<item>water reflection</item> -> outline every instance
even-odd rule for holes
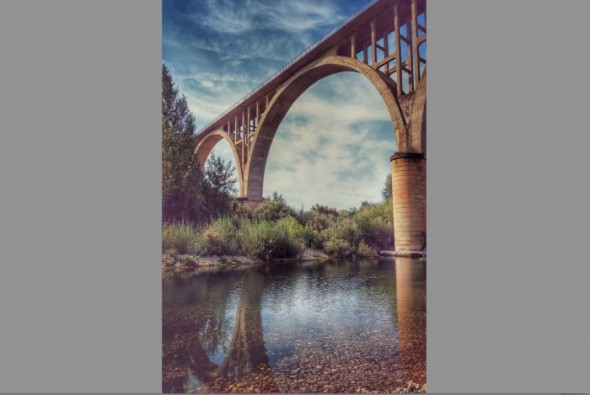
[[[425,281],[426,275],[425,263],[417,262],[407,258],[396,258],[395,268],[396,282],[398,334],[399,338],[399,352],[401,369],[407,371],[406,376],[417,382],[425,382],[426,376],[426,285]]]
[[[425,383],[425,263],[400,258],[394,260],[271,265],[241,270],[190,275],[171,275],[163,278],[163,392],[354,392],[359,389],[384,392],[391,391],[409,379]]]
[[[260,366],[269,364],[264,343],[262,327],[261,310],[261,303],[264,287],[264,276],[254,271],[247,274],[241,289],[232,338],[227,355],[219,369],[219,373],[225,377],[234,378],[238,378]]]

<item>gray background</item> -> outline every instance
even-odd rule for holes
[[[93,1],[0,1],[0,251],[3,269],[0,278],[0,391],[13,392],[161,392],[160,174],[161,0]]]
[[[428,29],[428,235],[428,385],[430,392],[588,392],[590,363],[588,267],[586,255],[589,193],[590,143],[585,117],[588,112],[588,47],[590,3],[582,1],[507,1],[438,0],[429,2]],[[8,392],[160,392],[161,366],[160,195],[160,131],[161,1],[0,1],[0,251],[3,260],[0,281],[0,390]]]
[[[588,256],[590,213],[590,135],[588,126],[590,81],[587,73],[590,68],[588,45],[590,1],[511,1],[431,0],[428,5],[428,216],[427,380],[429,390],[436,392],[590,392],[590,318],[588,312],[590,297]]]

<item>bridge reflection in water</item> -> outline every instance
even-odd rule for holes
[[[426,376],[426,272],[426,265],[415,264],[408,258],[397,257],[395,262],[396,288],[396,299],[399,345],[399,362],[403,370],[408,372],[408,376],[415,382],[425,382]]]
[[[411,380],[422,384],[426,382],[426,293],[425,287],[426,263],[422,261],[398,258],[378,261],[361,261],[265,266],[234,271],[204,273],[193,275],[172,275],[163,279],[163,392],[170,392],[351,392],[361,388],[372,391],[389,392]]]

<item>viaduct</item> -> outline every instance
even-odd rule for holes
[[[278,126],[292,105],[303,92],[320,79],[344,71],[358,72],[368,79],[385,102],[397,143],[397,151],[391,157],[395,252],[401,255],[417,251],[424,251],[426,247],[426,16],[426,0],[372,0],[244,97],[238,102],[197,133],[195,152],[202,167],[215,144],[224,138],[229,144],[235,157],[239,183],[239,200],[251,206],[256,206],[263,198],[263,185],[266,161]]]

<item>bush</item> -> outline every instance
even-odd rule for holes
[[[295,210],[284,202],[284,200],[266,200],[259,205],[254,211],[253,218],[259,221],[277,221],[284,218],[289,217],[295,217],[297,214]]]
[[[367,245],[379,248],[384,248],[393,244],[393,220],[391,199],[384,202],[376,204],[366,203],[360,209],[354,216],[354,220],[359,226],[364,240]]]
[[[267,221],[261,221],[255,222],[244,220],[240,221],[240,228],[238,234],[238,241],[242,252],[251,257],[266,260],[287,257],[296,257],[303,248],[303,242],[300,234],[303,229],[294,218],[288,217],[275,223]]]
[[[187,222],[181,222],[177,223],[170,223],[164,224],[162,232],[162,248],[163,252],[170,252],[174,255],[179,254],[195,253],[198,248],[198,229],[189,223]]]
[[[232,203],[231,216],[237,224],[241,218],[245,218],[253,221],[254,215],[254,210],[247,205],[234,200]]]
[[[314,229],[312,225],[308,224],[303,229],[302,237],[303,243],[305,247],[318,248],[322,248],[322,240],[319,232]]]
[[[357,250],[357,254],[358,256],[369,257],[373,257],[378,256],[378,251],[368,245],[363,241],[361,241],[359,245]]]
[[[335,223],[338,219],[339,214],[337,210],[329,207],[316,204],[308,211],[300,213],[299,217],[302,223],[307,226],[310,226],[317,231],[320,232],[326,229]]]
[[[325,251],[328,255],[340,257],[347,257],[353,255],[353,251],[349,242],[343,239],[335,238],[337,239],[332,239],[324,241],[323,246]]]
[[[203,230],[198,239],[199,249],[199,253],[206,255],[234,255],[239,251],[238,246],[236,223],[234,223],[231,219],[223,217],[215,221],[205,228]]]

